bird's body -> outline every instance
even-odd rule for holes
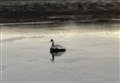
[[[64,47],[60,45],[54,45],[54,41],[55,40],[51,39],[52,45],[50,49],[50,52],[62,52],[66,51],[65,47]]]
[[[66,50],[65,47],[64,47],[60,45],[53,45],[55,46],[51,46],[50,51],[53,52],[59,52],[57,51],[62,52]]]

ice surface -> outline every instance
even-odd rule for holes
[[[112,24],[104,24],[84,23],[82,24],[56,24],[33,25],[6,26],[2,26],[2,39],[1,37],[2,45],[2,73],[3,83],[15,82],[16,83],[23,82],[21,83],[29,82],[33,83],[38,82],[38,83],[43,82],[69,82],[90,83],[118,83],[119,79],[119,25],[118,23]],[[61,56],[55,57],[55,61],[51,62],[50,60],[52,56],[49,52],[49,50],[51,46],[50,39],[54,39],[55,40],[55,44],[59,44],[65,46],[67,50],[66,53]]]

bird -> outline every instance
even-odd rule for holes
[[[52,39],[49,41],[52,42],[52,45],[50,49],[50,54],[51,52],[52,57],[51,61],[54,61],[55,56],[60,56],[65,53],[66,50],[65,47],[64,47],[60,45],[56,45],[54,44],[54,40]]]
[[[54,40],[52,38],[50,42],[52,42],[52,47],[51,45],[50,51],[51,53],[56,52],[65,52],[66,51],[65,47],[64,47],[61,45],[56,45],[54,44]]]

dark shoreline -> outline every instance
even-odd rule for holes
[[[0,25],[30,25],[43,24],[52,24],[56,23],[54,24],[59,23],[120,23],[120,19],[113,19],[109,20],[111,19],[107,20],[97,20],[93,19],[95,20],[78,20],[74,21],[76,20],[72,21],[73,20],[65,21],[43,21],[33,22],[35,21],[31,22],[14,22],[4,23],[0,23]]]
[[[119,1],[115,2],[116,1],[106,2],[107,1],[103,2],[99,1],[95,2],[89,1],[85,2],[79,1],[78,0],[74,2],[68,1],[70,2],[62,2],[64,1],[56,2],[38,2],[34,2],[30,3],[24,2],[25,3],[19,2],[16,3],[12,2],[10,4],[10,2],[2,4],[0,4],[1,8],[0,9],[1,16],[0,14],[0,23],[15,23],[32,22],[42,22],[51,21],[55,22],[74,21],[84,21],[88,20],[93,21],[108,21],[112,19],[119,19],[120,17],[120,11],[119,13],[120,7],[120,3]]]
[[[120,21],[120,17],[118,15],[116,18],[111,16],[110,17],[108,16],[99,16],[95,15],[97,16],[91,15],[77,15],[79,16],[75,15],[77,16],[73,15],[61,15],[57,16],[47,16],[39,17],[33,18],[35,17],[31,18],[33,17],[29,18],[0,18],[0,24],[3,23],[28,23],[32,22],[30,23],[34,22],[38,23],[42,23],[51,22],[49,23],[53,22],[51,23],[59,22],[57,23],[62,22],[103,22],[116,21]]]

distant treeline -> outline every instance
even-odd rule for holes
[[[58,19],[62,19],[63,20],[72,18],[70,19],[92,19],[101,18],[99,19],[104,18],[102,19],[107,18],[119,18],[120,16],[120,2],[109,2],[105,3],[101,2],[97,3],[99,2],[83,2],[85,3],[79,2],[57,2],[55,3],[45,2],[43,3],[36,3],[26,4],[28,3],[21,4],[1,5],[0,12],[1,16],[0,14],[0,22],[7,22],[4,20],[9,19],[15,20],[19,21],[19,20],[23,21],[27,20],[25,21],[38,21],[50,19],[49,16],[50,17],[56,17],[57,20],[57,18],[58,17],[59,17]],[[51,19],[55,19],[55,18],[51,18]]]

